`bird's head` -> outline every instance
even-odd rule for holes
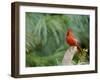
[[[73,32],[71,28],[68,28],[67,32],[67,36],[71,34],[73,33],[71,32]]]

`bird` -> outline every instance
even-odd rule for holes
[[[69,27],[66,33],[66,41],[69,46],[76,46],[78,51],[81,52],[81,49],[78,39],[75,38],[77,37],[75,37],[72,29],[70,28]]]

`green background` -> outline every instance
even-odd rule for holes
[[[62,60],[66,50],[70,47],[66,42],[66,33],[68,28],[72,28],[73,31],[75,36],[78,40],[82,49],[87,49],[89,50],[89,15],[83,15],[65,14],[54,14],[42,13],[38,13],[26,12],[25,15],[26,35],[25,33],[26,38],[25,41],[26,39],[25,45],[26,43],[26,66],[28,67],[45,66],[50,66],[61,65]],[[81,63],[79,62],[85,63],[83,62],[89,63],[89,51],[83,56],[78,56],[80,55],[76,54],[73,59],[73,62],[75,65]],[[79,60],[82,59],[81,61]]]

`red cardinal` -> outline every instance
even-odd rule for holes
[[[76,46],[79,52],[80,50],[81,52],[81,48],[80,48],[78,40],[75,38],[73,32],[71,28],[69,28],[66,35],[66,42],[71,46]]]

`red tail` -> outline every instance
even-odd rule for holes
[[[77,46],[78,51],[82,53],[81,47],[78,45]]]

